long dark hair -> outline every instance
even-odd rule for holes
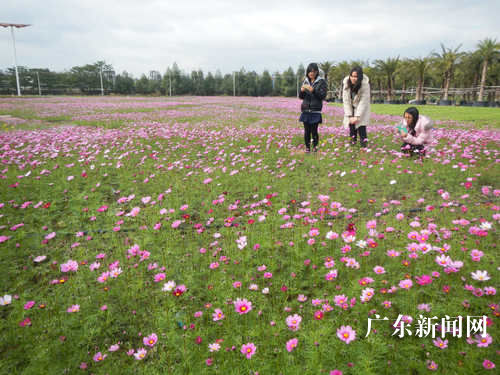
[[[350,79],[349,78],[347,83],[349,88],[353,93],[357,94],[361,86],[363,78],[363,72],[362,67],[358,66],[356,66],[351,69],[349,76],[351,76],[353,72],[357,72],[358,79],[357,80],[356,84],[353,85]]]
[[[317,64],[315,63],[310,63],[307,67],[306,72],[306,76],[308,81],[310,81],[309,78],[308,74],[313,71],[315,71],[317,72],[316,77],[317,78],[319,74],[319,69]]]
[[[409,131],[409,133],[413,136],[417,135],[416,134],[415,127],[417,122],[419,118],[419,112],[417,108],[415,107],[410,107],[406,109],[404,113],[407,113],[411,115],[412,116],[412,120],[411,124],[407,124]]]

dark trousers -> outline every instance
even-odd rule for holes
[[[312,135],[313,143],[313,147],[315,148],[317,147],[319,142],[319,138],[318,129],[319,123],[315,123],[313,124],[304,122],[304,138],[306,149],[310,150],[311,137]]]
[[[415,145],[404,142],[401,146],[401,151],[412,155],[420,155],[425,156],[425,147],[422,145]]]
[[[362,147],[366,147],[367,143],[367,135],[366,126],[361,126],[356,129],[356,128],[354,124],[349,124],[349,128],[351,141],[352,144],[355,144],[357,139],[357,133],[359,133],[360,141],[360,143]]]

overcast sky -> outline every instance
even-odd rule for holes
[[[33,26],[15,30],[18,65],[62,71],[75,66],[103,60],[113,65],[118,73],[125,70],[137,77],[152,70],[163,72],[175,61],[186,73],[194,69],[226,73],[244,68],[248,71],[282,71],[291,66],[294,70],[301,63],[358,59],[369,60],[391,57],[422,57],[440,49],[440,43],[453,48],[460,44],[465,52],[475,49],[478,41],[487,37],[500,39],[499,15],[500,0],[468,1],[463,0],[369,1],[298,1],[248,0],[242,1],[174,0],[0,0],[0,23],[27,23]],[[14,65],[10,29],[0,27],[0,70]]]

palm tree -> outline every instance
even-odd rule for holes
[[[387,78],[387,100],[390,101],[392,100],[392,92],[394,85],[394,76],[399,64],[399,56],[395,58],[388,58],[384,61],[385,60],[375,60],[375,67],[379,69]]]
[[[411,64],[414,72],[417,74],[417,79],[416,100],[420,102],[424,100],[423,89],[425,78],[426,72],[430,65],[430,60],[427,56],[423,58],[418,58],[411,60]]]
[[[318,64],[320,69],[324,72],[324,76],[325,80],[327,83],[328,90],[329,90],[328,75],[333,65],[333,63],[329,61],[324,61],[326,62],[320,63]]]
[[[477,87],[479,87],[482,59],[477,50],[474,52],[469,52],[464,54],[459,64],[456,65],[454,76],[454,80],[456,83],[457,87],[467,88],[472,87],[472,90],[465,89],[462,95],[464,101],[472,101],[476,98],[477,92]]]
[[[331,83],[335,85],[336,97],[340,99],[342,98],[342,85],[344,77],[348,75],[350,71],[351,67],[350,63],[346,61],[342,61],[330,68],[329,74]]]
[[[411,64],[411,60],[407,59],[403,59],[400,63],[398,68],[396,72],[396,74],[399,79],[401,83],[401,88],[402,92],[401,99],[402,103],[406,103],[406,94],[407,84],[412,82],[413,80],[412,68]]]
[[[448,100],[448,94],[450,85],[453,78],[454,69],[455,65],[459,62],[463,54],[458,52],[461,46],[461,44],[454,49],[447,48],[441,43],[442,54],[436,53],[432,54],[435,58],[438,63],[440,63],[442,70],[444,74],[444,82],[443,87],[444,89],[443,100]]]
[[[478,43],[478,54],[482,57],[483,61],[481,77],[480,88],[478,96],[478,100],[479,102],[483,101],[484,89],[485,85],[488,66],[496,58],[498,58],[500,47],[500,43],[497,43],[496,38],[494,39],[486,38]]]

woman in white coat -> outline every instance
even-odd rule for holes
[[[343,124],[345,128],[349,128],[351,144],[356,144],[357,134],[359,133],[361,147],[366,147],[367,143],[367,135],[366,126],[369,125],[370,115],[370,89],[369,78],[363,74],[362,68],[358,66],[353,68],[348,76],[343,79],[343,94],[344,116]]]

